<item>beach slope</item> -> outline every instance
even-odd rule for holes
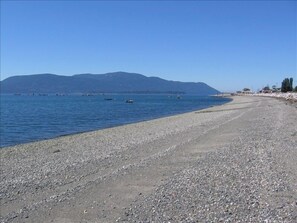
[[[1,222],[157,222],[258,222],[262,221],[273,222],[297,222],[297,109],[296,105],[273,98],[234,96],[233,101],[224,105],[194,112],[97,131],[79,134],[1,149],[1,180],[0,184],[1,200]]]

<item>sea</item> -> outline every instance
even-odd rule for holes
[[[9,146],[57,137],[61,136],[113,127],[178,114],[206,108],[223,104],[230,101],[230,99],[221,97],[211,96],[163,94],[113,94],[83,95],[79,94],[75,95],[47,95],[43,94],[39,95],[13,95],[1,94],[0,147],[3,148]]]

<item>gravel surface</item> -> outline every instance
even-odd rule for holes
[[[275,99],[256,97],[234,97],[231,103],[195,112],[103,130],[69,136],[1,149],[1,180],[0,184],[1,212],[1,222],[161,222],[297,222],[297,105]]]
[[[276,98],[283,99],[294,102],[297,102],[297,92],[288,92],[286,93],[279,92],[275,93],[256,93],[251,95],[253,96],[270,97]]]

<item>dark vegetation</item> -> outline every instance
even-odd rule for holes
[[[281,92],[286,92],[293,91],[293,78],[285,78],[282,83],[281,88]],[[297,89],[297,85],[294,90],[296,91]]]
[[[136,93],[140,92],[151,93],[164,93],[173,92],[204,95],[210,95],[220,93],[217,90],[201,82],[188,82],[170,81],[155,77],[147,77],[141,74],[121,72],[114,72],[116,73],[98,74],[79,74],[71,76],[65,76],[50,74],[39,74],[33,75],[13,76],[1,81],[1,93],[55,93],[124,93]]]

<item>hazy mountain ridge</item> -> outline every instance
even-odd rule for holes
[[[188,82],[170,81],[162,79],[158,77],[147,77],[141,74],[122,72],[112,72],[114,73],[98,74],[78,74],[71,76],[65,76],[53,74],[40,74],[17,76],[10,77],[2,81],[1,82],[1,93],[99,93],[140,92],[181,92],[191,94],[209,95],[218,93],[218,91],[204,83],[200,82]]]

